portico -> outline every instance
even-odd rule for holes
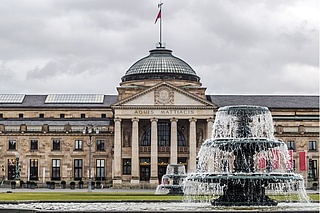
[[[182,90],[175,86],[168,83],[162,82],[113,105],[115,120],[115,140],[114,155],[120,158],[114,161],[114,171],[113,184],[122,184],[122,181],[129,182],[134,185],[142,182],[148,183],[152,186],[157,185],[165,171],[167,164],[179,163],[185,165],[187,170],[191,172],[196,170],[196,154],[203,141],[209,136],[211,136],[215,106],[211,103],[187,91]],[[131,170],[131,174],[123,174],[124,162],[130,162]]]

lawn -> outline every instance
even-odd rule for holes
[[[150,201],[154,200],[165,201],[171,200],[176,201],[181,201],[183,196],[165,195],[156,195],[153,193],[123,193],[115,192],[117,193],[94,192],[70,192],[72,193],[64,192],[45,192],[41,193],[37,192],[15,192],[11,193],[0,193],[0,201],[31,201],[29,200],[38,201],[131,201],[135,200],[142,201]]]
[[[69,192],[71,193],[65,192],[16,192],[8,193],[4,192],[0,194],[0,201],[6,202],[13,201],[182,201],[184,196],[168,195],[156,195],[153,193],[140,193],[134,192],[130,193],[116,192]],[[270,198],[275,199],[279,201],[285,201],[289,199],[284,196],[270,196]],[[309,194],[310,199],[313,201],[320,201],[319,194]],[[290,200],[298,201],[298,196],[291,196]]]

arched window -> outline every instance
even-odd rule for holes
[[[187,146],[185,138],[183,133],[179,128],[177,134],[178,146]]]
[[[170,123],[166,122],[160,122],[162,123],[158,123],[158,146],[170,146],[170,135],[171,131],[170,127]]]
[[[140,146],[151,146],[151,129],[149,126],[145,131],[142,137],[141,141]]]

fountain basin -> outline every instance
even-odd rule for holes
[[[269,198],[265,191],[272,190],[279,192],[295,192],[305,201],[309,200],[305,190],[302,176],[292,172],[292,156],[290,156],[286,145],[283,141],[277,140],[274,136],[274,128],[271,113],[266,107],[256,106],[242,106],[233,106],[223,107],[218,110],[212,130],[212,138],[205,141],[200,148],[198,155],[197,171],[188,175],[184,184],[184,191],[186,196],[193,196],[195,197],[203,195],[220,196],[219,198],[211,200],[211,204],[215,206],[276,206],[278,202]]]

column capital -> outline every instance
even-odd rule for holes
[[[149,120],[152,122],[157,122],[158,120],[158,119],[154,117]]]
[[[116,122],[121,122],[122,119],[118,117],[113,120]]]
[[[189,119],[189,122],[196,122],[197,120],[197,119],[193,117]]]
[[[215,120],[211,117],[210,116],[207,120],[207,122],[213,122]]]
[[[133,122],[139,122],[139,119],[135,117],[130,120]]]
[[[174,117],[170,119],[170,122],[178,122],[178,119]]]

